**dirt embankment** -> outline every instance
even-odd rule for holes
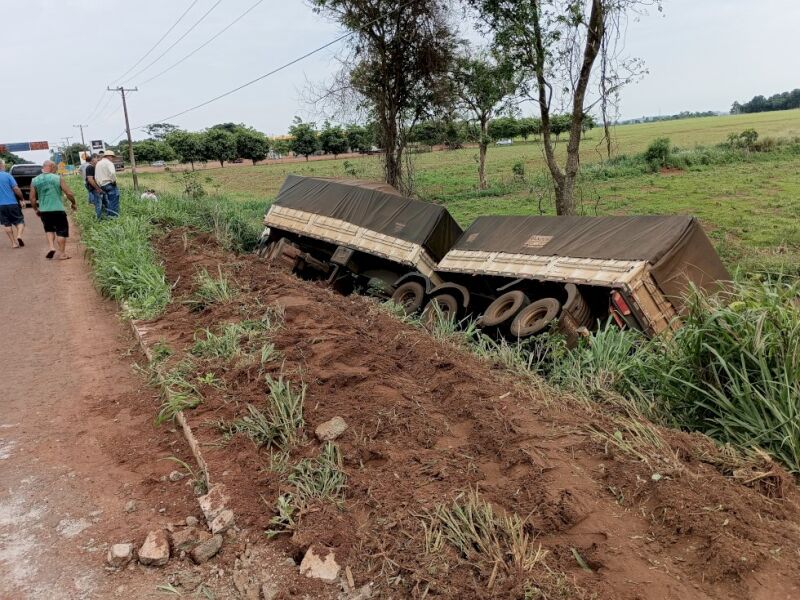
[[[428,334],[398,321],[365,297],[342,297],[318,285],[305,282],[252,256],[228,256],[205,236],[173,231],[158,244],[177,298],[168,313],[153,325],[153,332],[175,348],[188,350],[198,329],[254,317],[274,302],[285,308],[285,324],[272,338],[281,356],[267,370],[308,386],[305,402],[306,441],[291,452],[291,462],[320,453],[312,429],[338,414],[350,425],[338,442],[344,458],[347,486],[343,505],[320,502],[300,516],[294,533],[263,541],[299,558],[312,542],[335,548],[337,560],[351,569],[357,585],[373,581],[378,597],[407,598],[766,598],[800,598],[800,577],[795,569],[800,547],[798,496],[795,484],[778,466],[746,462],[718,450],[706,437],[659,429],[632,419],[620,409],[589,407],[513,376],[457,347],[433,340]],[[265,379],[257,366],[240,367],[221,361],[203,365],[226,385],[204,389],[204,403],[187,415],[200,436],[211,471],[230,490],[240,525],[259,531],[268,527],[279,494],[289,490],[285,475],[270,469],[270,448],[259,448],[240,433],[224,440],[218,425],[244,415],[247,403],[263,407],[267,401]],[[524,569],[509,555],[487,563],[474,548],[458,550],[446,540],[438,545],[424,527],[435,507],[475,490],[501,515],[519,515],[540,554]],[[193,292],[192,277],[199,267],[226,272],[242,290],[232,302],[192,313],[181,301]],[[284,592],[288,598],[305,592],[296,586]]]

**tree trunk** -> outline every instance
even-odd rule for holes
[[[194,171],[195,171],[195,168],[194,161],[190,161],[191,166],[191,170]]]
[[[224,168],[224,160],[219,160],[220,163],[222,168]]]
[[[488,148],[488,126],[487,119],[484,117],[480,119],[480,130],[479,153],[479,164],[478,168],[479,180],[479,189],[484,190],[488,188],[488,184],[486,179],[485,166],[486,156]]]

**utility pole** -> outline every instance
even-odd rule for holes
[[[134,88],[125,88],[122,86],[115,88],[108,87],[107,91],[119,91],[121,94],[123,106],[126,128],[128,142],[129,158],[131,168],[134,190],[138,192],[138,180],[136,171],[136,167],[133,149],[132,140],[125,95],[126,92],[138,91],[138,87]]]
[[[66,156],[66,161],[68,165],[72,165],[70,158],[68,150],[69,150],[70,140],[71,140],[73,136],[66,136],[68,137],[63,137],[62,140],[65,141],[65,148],[64,153]]]
[[[79,124],[77,125],[73,125],[74,128],[79,128],[81,133],[81,142],[83,146],[86,146],[85,141],[84,134],[84,130],[83,132],[84,127],[88,127],[88,125]]]

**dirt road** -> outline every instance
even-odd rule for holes
[[[166,428],[155,429],[152,418],[156,404],[153,393],[131,367],[138,358],[126,326],[116,318],[114,305],[101,299],[92,285],[88,268],[74,240],[69,242],[73,260],[46,261],[46,243],[40,222],[31,210],[25,210],[28,229],[25,248],[13,251],[4,236],[0,250],[0,312],[3,316],[0,362],[4,378],[0,398],[0,599],[44,598],[51,599],[130,597],[145,598],[157,596],[156,586],[165,582],[165,572],[134,566],[124,573],[110,574],[102,568],[108,542],[140,541],[147,530],[192,514],[197,510],[185,483],[161,482],[161,477],[175,468],[175,463],[156,459],[174,454],[186,458],[183,440]],[[131,513],[124,510],[132,499],[137,507]]]

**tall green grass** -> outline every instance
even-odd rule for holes
[[[650,400],[653,411],[664,422],[687,429],[702,431],[718,440],[746,448],[761,447],[793,472],[800,473],[800,300],[800,281],[764,280],[736,283],[730,304],[725,304],[721,298],[692,295],[684,326],[670,338],[658,338],[645,345],[637,354],[633,367],[625,373],[620,390]]]
[[[78,220],[82,227],[82,241],[89,251],[88,258],[93,267],[97,284],[102,293],[120,303],[126,316],[139,319],[154,318],[162,312],[170,301],[170,288],[166,280],[164,269],[158,260],[150,243],[154,230],[152,225],[148,220],[136,215],[124,215],[117,219],[98,222],[94,218],[93,208],[82,206],[78,214]]]
[[[162,194],[157,202],[141,200],[131,189],[122,189],[122,215],[130,214],[142,217],[155,224],[170,227],[192,227],[212,234],[225,249],[239,253],[251,251],[256,247],[262,228],[261,223],[265,210],[265,203],[261,201],[245,201],[231,202],[228,198],[211,196],[196,198],[192,198],[171,194]]]

